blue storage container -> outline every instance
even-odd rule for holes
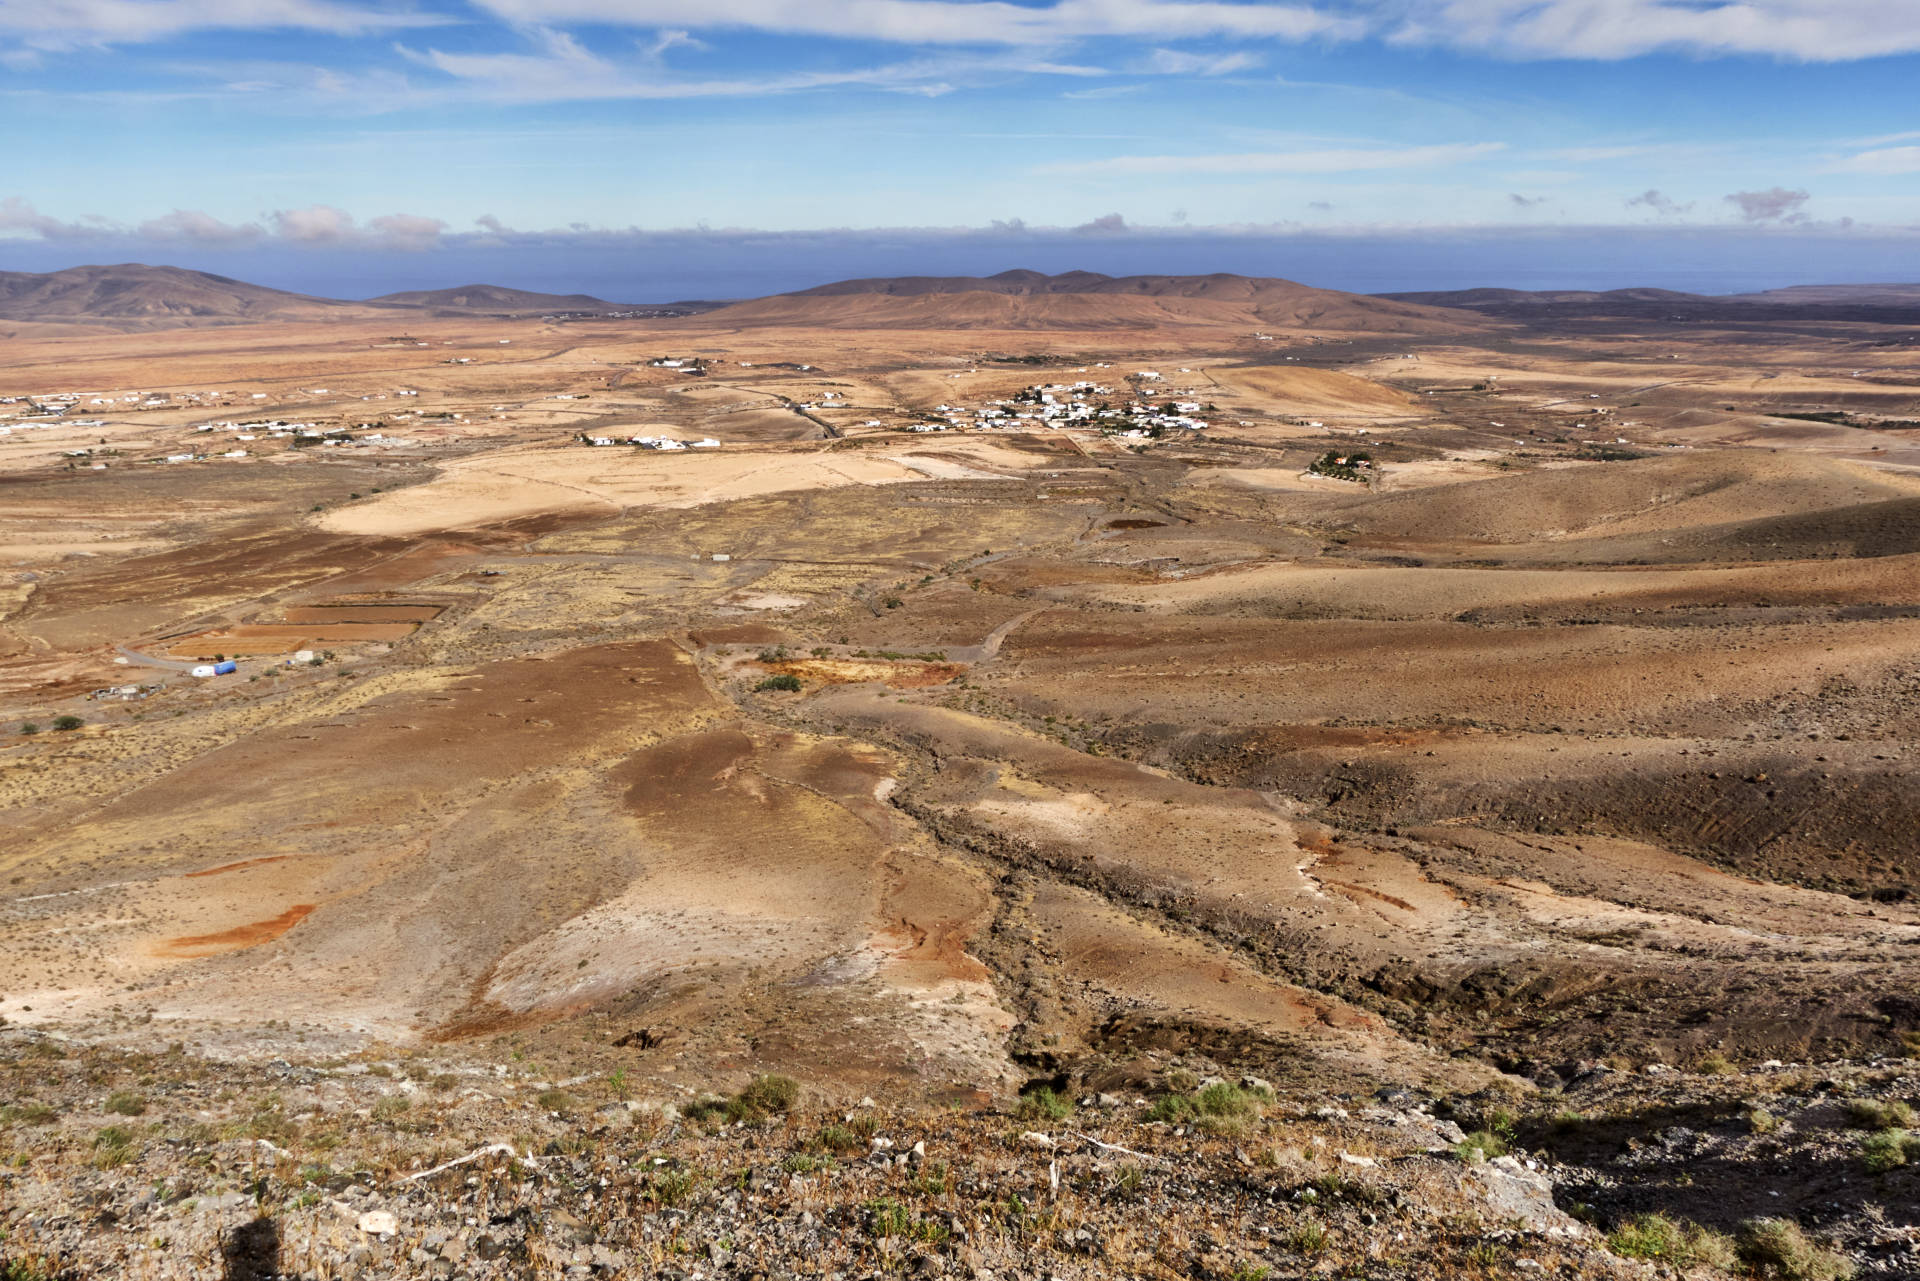
[[[225,660],[214,665],[214,675],[220,675],[231,674],[237,671],[237,663],[231,660]]]

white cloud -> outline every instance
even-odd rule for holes
[[[1216,0],[1056,0],[1052,4],[1032,6],[993,0],[848,0],[820,4],[812,0],[476,0],[480,6],[518,25],[587,23],[710,30],[741,29],[911,44],[995,45],[1052,45],[1089,37],[1110,36],[1168,40],[1215,37],[1298,40],[1320,37],[1355,38],[1363,33],[1366,25],[1357,18],[1322,12],[1306,5],[1229,3]]]
[[[1506,143],[1491,142],[1396,148],[1339,148],[1214,155],[1189,155],[1126,156],[1047,166],[1041,172],[1060,174],[1101,175],[1135,175],[1212,174],[1235,175],[1278,174],[1313,174],[1438,167],[1465,162],[1504,150]]]
[[[1394,43],[1464,48],[1516,58],[1621,59],[1664,50],[1707,56],[1752,55],[1811,61],[1864,59],[1920,50],[1920,6],[1909,0],[1320,0],[1316,3],[1237,3],[1226,0],[1057,0],[1037,5],[993,0],[839,0],[831,5],[804,0],[475,0],[481,7],[517,25],[605,24],[695,31],[740,30],[921,45],[1056,46],[1102,36],[1161,42],[1200,39],[1306,41],[1381,38]]]
[[[20,197],[10,197],[0,202],[0,233],[21,233],[27,236],[47,240],[65,240],[94,238],[112,231],[115,225],[97,215],[88,215],[76,221],[67,221],[41,214],[34,205]]]
[[[297,243],[318,245],[337,244],[350,238],[354,231],[354,218],[344,210],[329,205],[315,205],[300,209],[277,211],[270,217],[276,233],[280,238]]]
[[[93,214],[71,221],[41,214],[34,205],[18,196],[0,200],[0,234],[49,241],[86,240],[136,242],[149,245],[230,248],[267,244],[307,247],[364,249],[418,252],[439,248],[448,228],[440,219],[401,213],[374,216],[363,225],[345,210],[326,204],[273,212],[262,222],[229,223],[203,211],[178,209],[131,226]],[[494,220],[482,219],[481,226],[511,235]]]
[[[378,247],[413,252],[438,248],[442,234],[447,230],[447,224],[441,220],[415,215],[393,214],[372,218],[368,224],[368,232]]]
[[[644,54],[651,60],[658,61],[671,49],[682,47],[697,51],[710,48],[706,43],[694,37],[688,31],[668,29],[658,32],[652,41],[642,46]]]
[[[594,54],[570,33],[546,27],[533,27],[524,32],[539,51],[532,53],[460,53],[396,46],[403,57],[463,82],[472,96],[501,101],[570,101],[755,96],[840,87],[866,87],[936,95],[953,90],[952,79],[1014,73],[1094,78],[1107,73],[1097,68],[1021,56],[932,58],[847,70],[793,72],[753,78],[682,79],[666,74],[656,65],[624,66]]]
[[[1161,48],[1154,50],[1144,64],[1144,69],[1154,74],[1181,75],[1219,76],[1258,68],[1265,60],[1257,54],[1245,51],[1228,54],[1202,54]]]
[[[199,245],[232,245],[256,241],[265,236],[267,232],[257,223],[229,224],[202,211],[177,209],[166,215],[141,223],[135,231],[139,237],[164,242],[183,242]]]
[[[1384,27],[1388,39],[1395,43],[1460,47],[1520,58],[1624,59],[1664,50],[1707,56],[1754,55],[1806,61],[1846,61],[1920,51],[1920,6],[1909,0],[1404,0],[1374,0],[1377,10],[1399,10],[1404,16]]]
[[[297,30],[350,35],[445,24],[448,19],[428,14],[384,11],[326,0],[0,0],[0,36],[13,36],[32,48],[62,50],[94,45],[147,42],[205,30]]]
[[[1826,171],[1887,176],[1920,173],[1920,146],[1899,146],[1873,149],[1834,161],[1825,166]]]

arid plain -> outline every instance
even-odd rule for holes
[[[769,1070],[850,1094],[984,1100],[1033,1084],[1131,1090],[1173,1055],[1272,1079],[1473,1090],[1498,1077],[1534,1088],[1600,1059],[1627,1066],[1899,1054],[1920,1031],[1920,785],[1920,384],[1908,311],[1749,305],[1671,314],[1637,301],[1475,309],[1322,295],[1279,309],[1219,285],[1134,296],[855,289],[672,317],[363,315],[157,330],[17,323],[0,356],[0,390],[23,415],[67,392],[72,408],[0,436],[0,1016],[59,1036],[262,1059],[516,1044],[558,1061],[695,1089]]]

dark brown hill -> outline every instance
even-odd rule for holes
[[[321,319],[354,314],[358,305],[272,289],[204,272],[168,266],[121,264],[81,266],[48,273],[0,272],[0,319],[41,322],[95,323],[106,322],[145,327],[283,319]]]
[[[1086,271],[1051,276],[1031,271],[1012,271],[989,277],[912,277],[851,280],[738,304],[710,313],[709,319],[741,325],[811,325],[834,328],[924,328],[1097,329],[1195,325],[1385,333],[1454,333],[1483,330],[1490,325],[1475,314],[1311,287],[1288,280],[1234,275],[1112,277]]]
[[[559,295],[483,284],[473,284],[454,288],[398,292],[369,299],[369,305],[411,307],[465,314],[532,315],[559,313],[601,313],[635,310],[635,305],[614,303],[584,294]]]

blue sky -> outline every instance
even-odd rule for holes
[[[103,259],[177,262],[333,295],[483,279],[644,299],[757,293],[847,274],[1045,269],[1276,271],[1352,288],[1651,283],[1712,290],[1804,280],[1920,278],[1920,3],[1910,0],[934,0],[434,0],[0,0],[0,101],[9,161],[0,172],[0,267],[38,270]]]

